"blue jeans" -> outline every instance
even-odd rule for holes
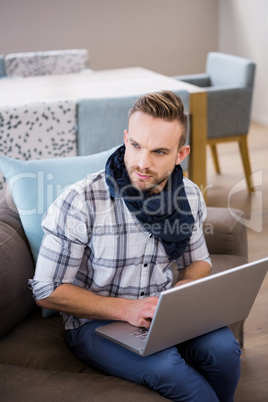
[[[74,354],[87,364],[108,374],[139,383],[147,386],[173,401],[188,401],[209,402],[220,401],[229,402],[233,401],[235,392],[240,376],[240,356],[241,352],[238,343],[230,330],[226,327],[191,340],[146,357],[142,357],[114,343],[99,336],[94,333],[96,327],[106,324],[109,321],[91,321],[77,329],[66,331],[66,340],[69,347]]]

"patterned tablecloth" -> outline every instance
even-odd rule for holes
[[[43,103],[32,103],[21,105],[8,107],[0,106],[0,153],[7,156],[24,160],[56,157],[77,156],[76,125],[76,102],[72,101],[54,101]],[[2,176],[0,176],[0,190],[4,189],[4,181]]]

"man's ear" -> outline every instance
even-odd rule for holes
[[[124,144],[126,147],[128,140],[128,130],[125,129],[124,132]]]
[[[181,147],[178,153],[176,161],[176,165],[178,165],[189,155],[190,151],[190,146],[188,145],[184,145],[186,146]]]

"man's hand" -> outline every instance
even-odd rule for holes
[[[134,300],[128,300],[126,314],[126,321],[135,326],[149,328],[155,312],[158,301],[158,297],[149,297],[144,299]]]

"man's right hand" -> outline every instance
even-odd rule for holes
[[[127,300],[126,321],[135,326],[149,328],[155,312],[158,301],[158,297],[147,297],[147,298],[136,300]]]

